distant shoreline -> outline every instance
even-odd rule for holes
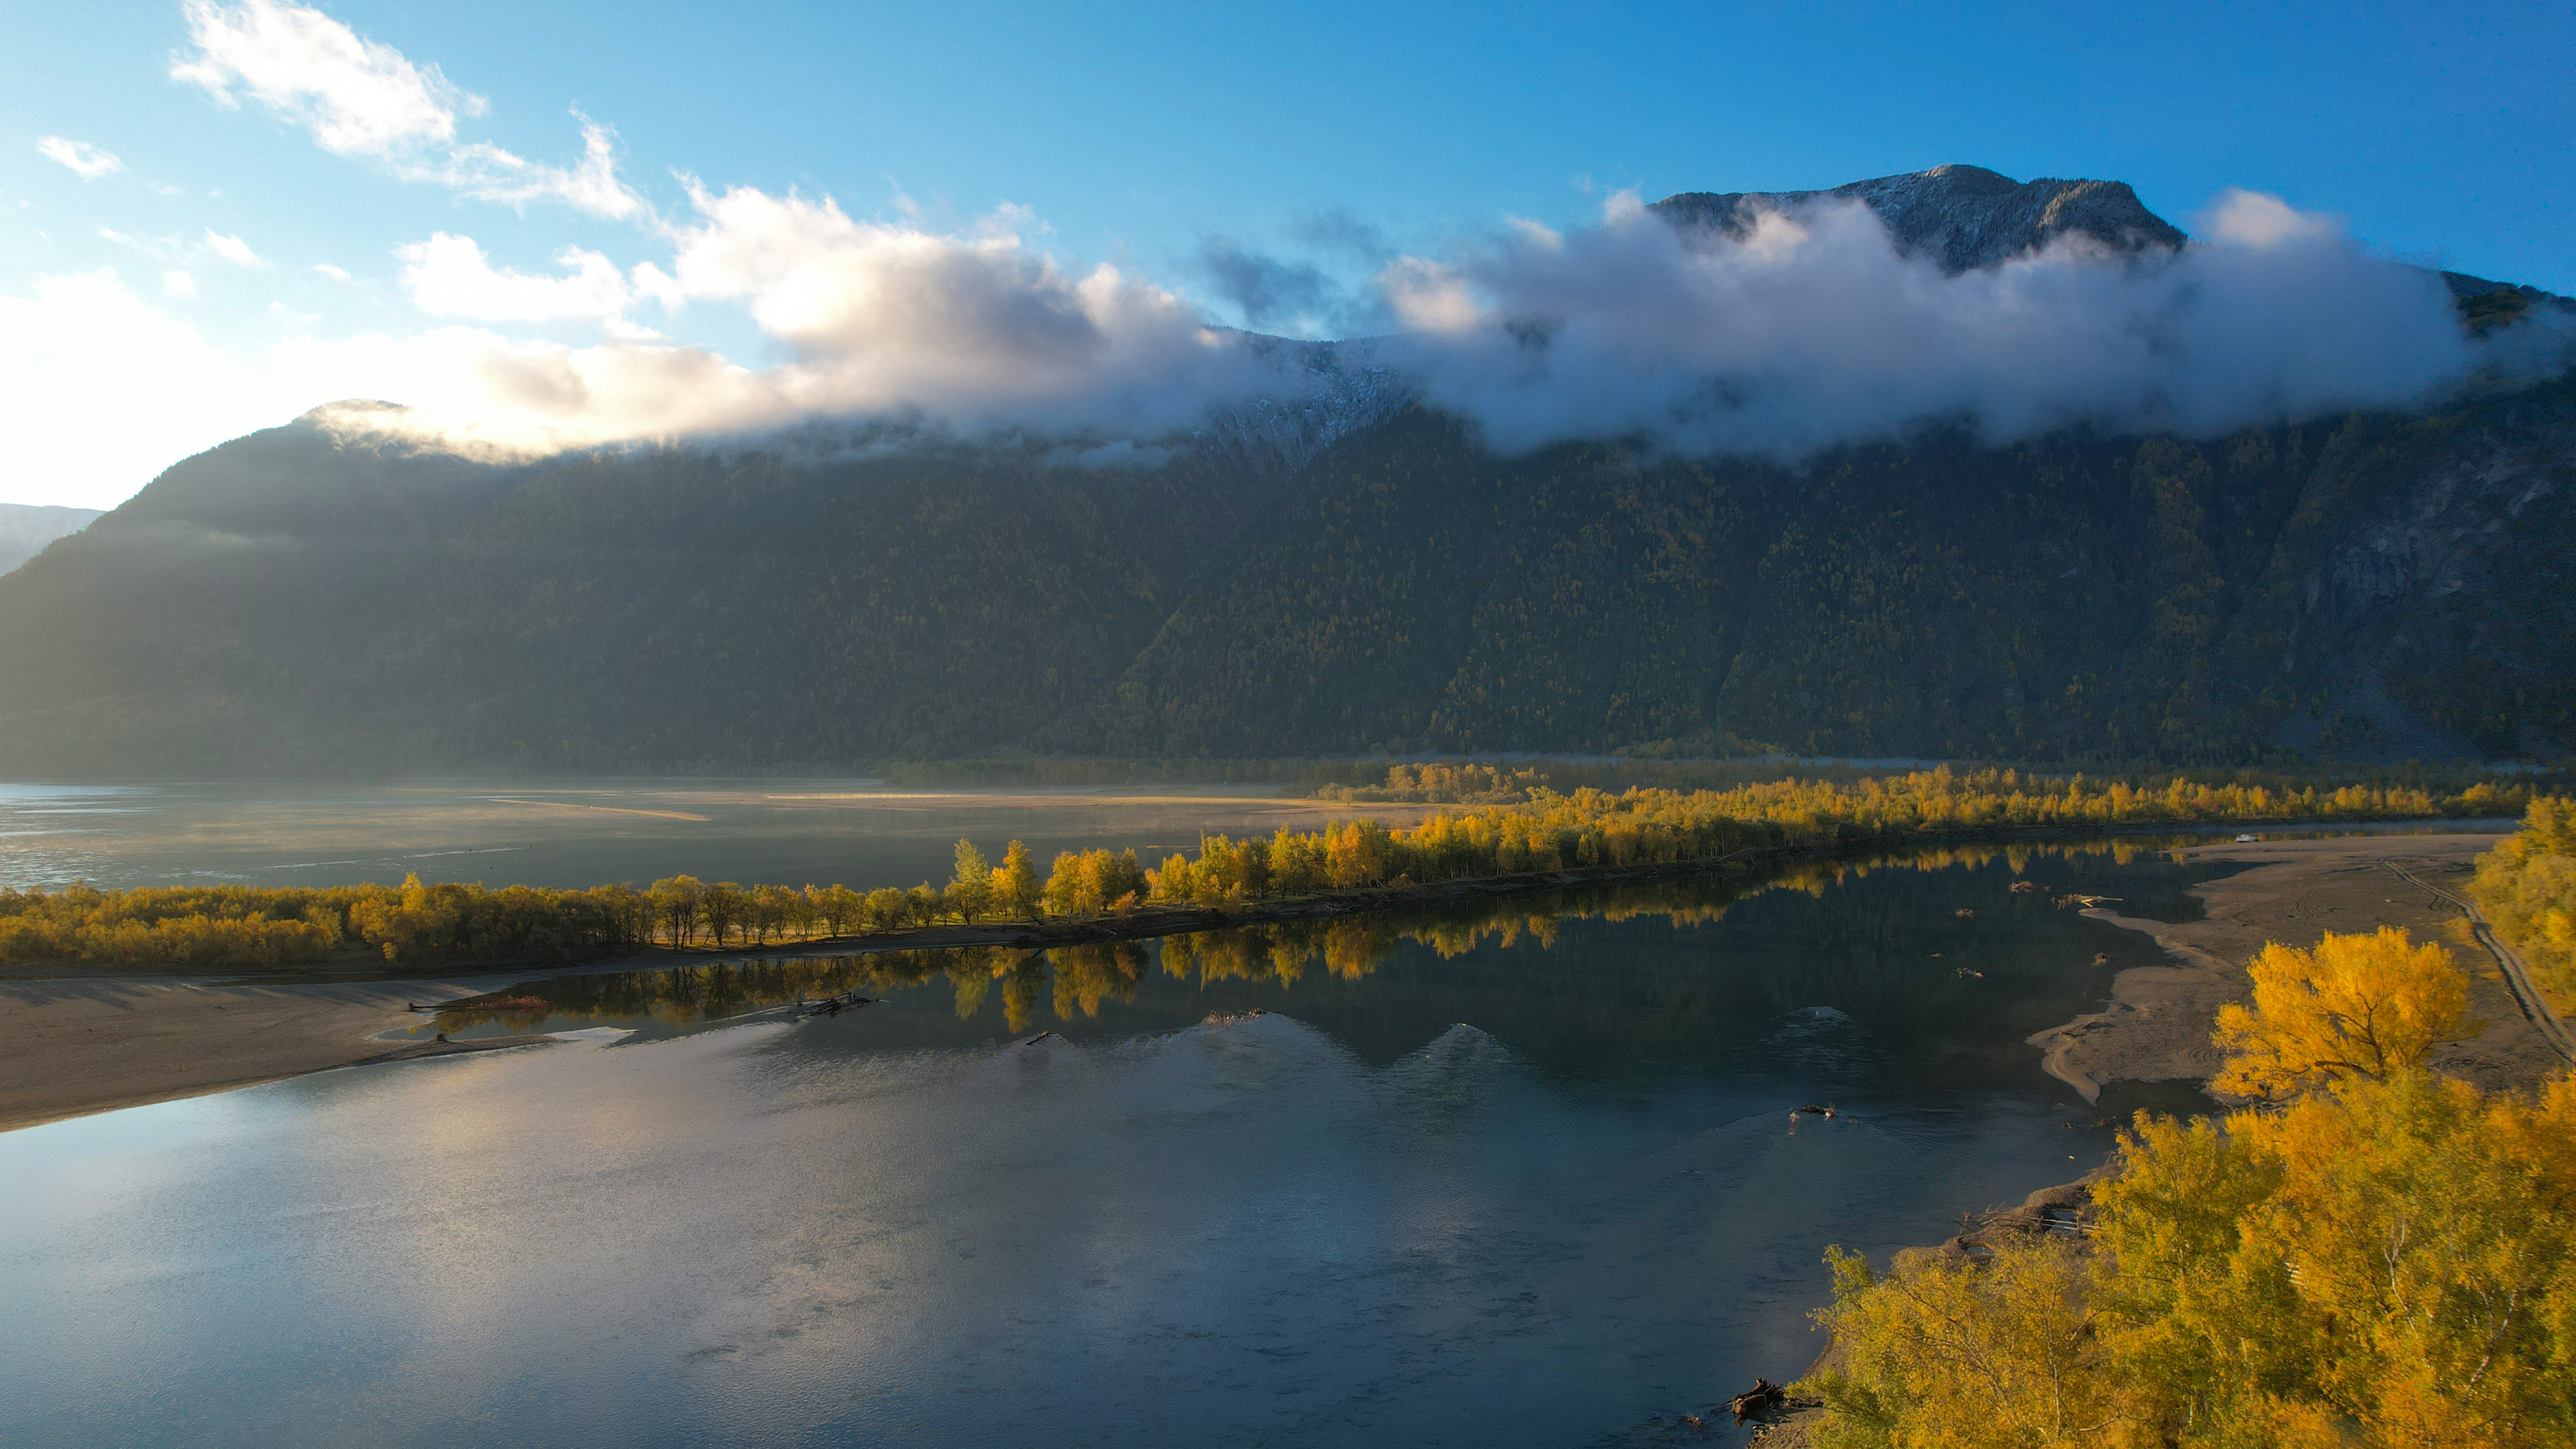
[[[0,967],[0,983],[73,980],[182,980],[264,985],[417,981],[464,974],[555,973],[656,969],[695,961],[858,955],[895,950],[985,946],[1044,947],[1139,939],[1276,922],[1318,919],[1493,895],[1863,857],[1921,849],[2144,837],[2224,835],[2233,832],[2502,834],[2516,827],[2509,819],[2415,816],[2106,825],[2001,826],[1838,841],[1831,844],[1751,847],[1722,856],[1356,887],[1210,908],[1143,904],[1123,914],[942,924],[840,936],[717,945],[649,945],[640,949],[517,961],[433,960],[411,970],[389,969],[370,951],[357,947],[309,968],[259,972],[190,970],[179,963],[142,967],[103,967],[71,962]]]

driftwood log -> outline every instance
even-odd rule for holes
[[[1772,1383],[1766,1378],[1757,1377],[1755,1387],[1729,1400],[1729,1407],[1738,1421],[1780,1407],[1786,1400],[1786,1387]]]

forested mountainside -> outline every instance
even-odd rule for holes
[[[904,452],[822,461],[768,452],[618,451],[509,467],[338,439],[308,422],[243,438],[175,467],[125,506],[0,581],[0,773],[269,772],[444,768],[728,768],[1005,752],[1267,756],[1376,750],[1791,749],[1835,754],[2238,762],[2298,751],[2343,758],[2555,755],[2576,739],[2576,383],[2565,379],[2420,415],[2358,414],[2204,440],[2067,433],[1996,449],[1951,432],[1840,450],[1801,464],[1677,460],[1606,442],[1495,457],[1441,414],[1410,407],[1358,428],[1293,470],[1185,450],[1158,468],[1082,469],[1036,447]]]
[[[102,515],[100,510],[54,506],[0,504],[0,575],[12,571],[56,539],[74,533]]]
[[[111,514],[0,580],[0,774],[810,768],[997,753],[1254,758],[1384,751],[1745,751],[2126,763],[2561,756],[2576,744],[2576,378],[2470,393],[2428,413],[2354,413],[2206,438],[2066,432],[1996,448],[1955,427],[1784,462],[1679,458],[1636,442],[1598,441],[1501,456],[1434,409],[1369,344],[1247,342],[1308,375],[1312,391],[1224,410],[1154,447],[799,437],[764,448],[615,449],[502,466],[343,432],[347,404],[187,459]],[[2170,252],[2187,240],[2117,182],[2013,179],[1955,165],[1837,188],[1874,209],[1897,247],[1953,273],[1993,265],[2075,232],[2113,255]],[[1685,193],[1654,205],[1695,246],[1821,193]],[[2482,334],[2564,300],[2527,288],[2445,273],[2465,327]]]

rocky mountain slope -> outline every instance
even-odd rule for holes
[[[2185,244],[2185,234],[2146,209],[2128,185],[2114,181],[2038,179],[2023,183],[1977,166],[1947,165],[1925,171],[1854,182],[1826,191],[1727,193],[1680,193],[1653,204],[1653,208],[1678,225],[1742,238],[1762,212],[1783,210],[1822,198],[1847,198],[1866,202],[1887,226],[1901,252],[1933,258],[1950,274],[1988,266],[2043,246],[2064,233],[2080,233],[2118,251],[2177,250]]]

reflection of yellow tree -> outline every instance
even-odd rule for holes
[[[946,973],[954,986],[954,1012],[959,1021],[971,1019],[980,1009],[989,992],[992,980],[991,971],[962,963]]]
[[[1077,1010],[1085,1017],[1095,1017],[1104,997],[1124,1003],[1133,1001],[1145,967],[1145,950],[1135,942],[1115,942],[1055,948],[1048,953],[1053,965],[1055,1013],[1060,1020],[1070,1020]]]
[[[1393,952],[1399,939],[1399,931],[1382,917],[1362,916],[1334,922],[1324,941],[1323,954],[1327,970],[1334,976],[1345,981],[1356,981],[1374,972]]]
[[[1335,980],[1356,980],[1380,969],[1407,940],[1447,960],[1490,946],[1552,948],[1568,920],[1665,920],[1675,928],[1717,921],[1737,898],[1774,890],[1823,891],[1881,870],[1940,870],[2007,859],[2022,867],[2039,858],[2112,854],[2113,843],[2094,841],[2014,846],[1973,845],[1795,864],[1753,881],[1666,877],[1589,883],[1550,895],[1430,903],[1404,913],[1379,912],[1315,920],[1288,920],[1164,937],[1157,946],[1164,973],[1177,980],[1267,982],[1292,990],[1318,962]],[[1012,1031],[1025,1030],[1034,1011],[1036,978],[1050,967],[1019,947],[985,946],[879,952],[862,956],[780,961],[709,961],[670,969],[568,977],[499,994],[546,997],[547,1012],[463,1002],[439,1019],[442,1030],[492,1020],[532,1027],[554,1012],[659,1018],[678,1025],[850,990],[878,996],[943,976],[953,985],[955,1013],[964,1020],[982,1009],[996,980],[1005,982],[1005,1016]],[[1062,1014],[1094,1014],[1103,1000],[1131,1001],[1143,970],[1143,948],[1132,945],[1057,948],[1053,992]],[[832,913],[872,910],[850,893],[817,890],[811,915],[782,903],[782,914],[800,929],[836,929]],[[640,893],[634,896],[639,931],[669,926],[664,908]],[[419,901],[468,900],[464,887],[441,893],[424,887]],[[887,891],[879,905],[909,910],[906,892]],[[692,898],[674,882],[663,882],[665,902]],[[1094,857],[1094,865],[1124,867],[1118,857]],[[1320,871],[1326,861],[1319,842],[1312,864]]]
[[[1303,973],[1306,964],[1314,954],[1313,931],[1309,930],[1287,930],[1254,937],[1249,944],[1267,947],[1258,953],[1257,966],[1264,970],[1284,988],[1292,987]]]
[[[1047,972],[1034,954],[996,970],[1001,982],[1006,1028],[1014,1034],[1026,1031],[1032,1022],[1038,990]]]

